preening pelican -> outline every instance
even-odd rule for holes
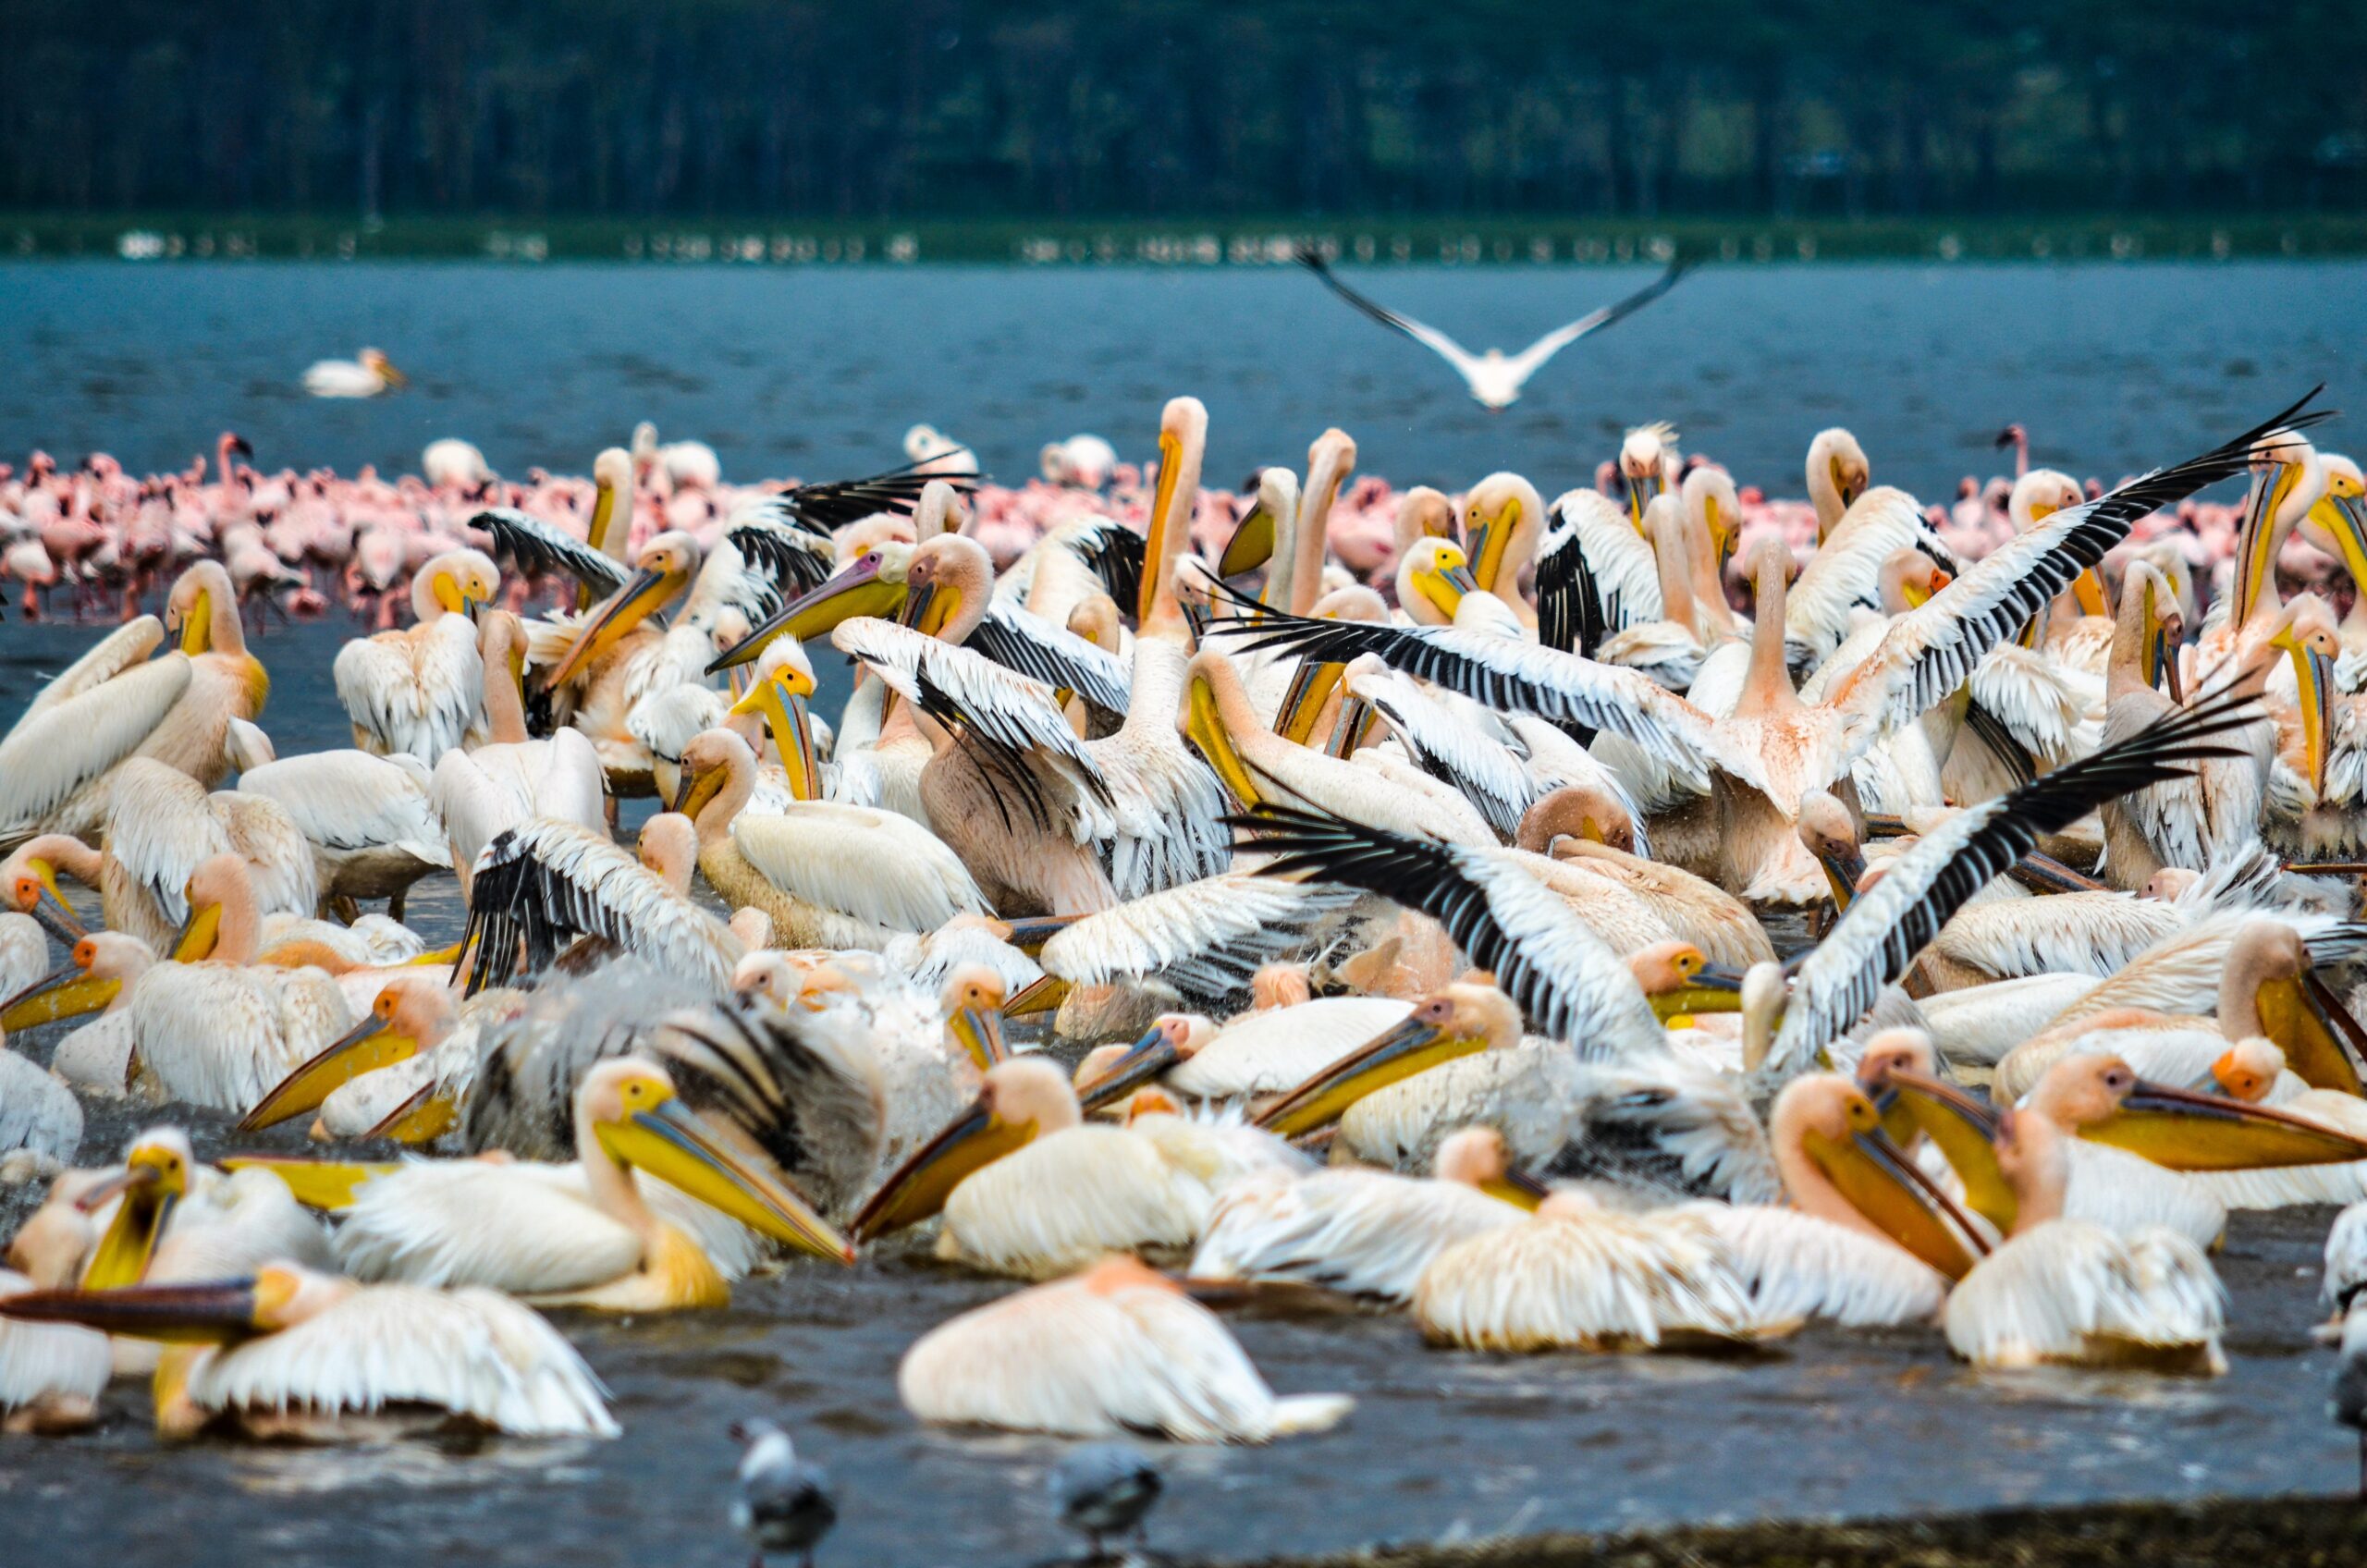
[[[1480,1231],[1514,1223],[1546,1196],[1542,1186],[1514,1170],[1501,1133],[1479,1126],[1456,1133],[1441,1146],[1434,1181],[1361,1170],[1328,1170],[1296,1177],[1276,1173],[1247,1178],[1229,1188],[1212,1212],[1187,1274],[1195,1280],[1291,1280],[1401,1305],[1409,1302],[1424,1268],[1441,1250]]]
[[[354,360],[319,360],[307,368],[301,378],[305,392],[318,398],[367,398],[409,386],[407,377],[396,368],[384,352],[374,348],[362,348]]]
[[[642,1171],[779,1242],[814,1255],[852,1262],[853,1251],[807,1202],[736,1155],[723,1135],[684,1107],[667,1070],[654,1062],[628,1059],[599,1062],[584,1074],[573,1106],[577,1159],[573,1167],[476,1160],[408,1163],[359,1186],[336,1239],[337,1260],[358,1279],[435,1285],[482,1285],[542,1303],[628,1312],[720,1306],[730,1298],[728,1281],[693,1237],[654,1212],[634,1176]]]
[[[2013,1368],[2048,1363],[2140,1367],[2215,1375],[2226,1370],[2218,1339],[2224,1321],[2224,1292],[2203,1252],[2184,1236],[2164,1227],[2144,1228],[2124,1237],[2064,1214],[2064,1196],[2071,1177],[2066,1133],[2045,1116],[2009,1111],[2000,1114],[1995,1137],[1997,1163],[2017,1201],[2016,1219],[2007,1239],[1957,1284],[1945,1307],[1944,1327],[1951,1350],[1975,1365]]]
[[[1475,355],[1441,331],[1380,306],[1340,281],[1319,252],[1302,246],[1297,258],[1338,295],[1367,317],[1422,344],[1449,362],[1465,381],[1473,398],[1490,410],[1501,410],[1517,400],[1527,381],[1560,350],[1582,337],[1615,323],[1666,293],[1685,274],[1686,263],[1673,261],[1659,277],[1629,296],[1598,309],[1543,336],[1518,354],[1508,356],[1494,348]]]
[[[314,1441],[371,1439],[462,1420],[497,1432],[523,1437],[612,1437],[618,1434],[596,1379],[567,1341],[533,1311],[491,1290],[445,1292],[401,1285],[370,1286],[278,1263],[248,1278],[216,1282],[143,1285],[111,1291],[39,1292],[0,1300],[0,1316],[26,1321],[76,1323],[112,1333],[167,1341],[154,1382],[156,1429],[162,1438],[185,1440],[217,1426],[246,1437]]]
[[[1148,1247],[1180,1253],[1195,1243],[1217,1191],[1239,1168],[1238,1158],[1215,1133],[1171,1115],[1142,1116],[1126,1127],[1087,1124],[1068,1079],[1049,1061],[1019,1057],[988,1070],[975,1105],[910,1159],[866,1204],[854,1227],[858,1239],[871,1239],[944,1211],[938,1255],[993,1271],[1039,1278],[1063,1273],[1104,1253]],[[1286,1148],[1271,1142],[1264,1161],[1287,1168],[1300,1163]]]
[[[906,1352],[898,1371],[898,1390],[907,1409],[922,1421],[1088,1437],[1153,1432],[1173,1441],[1258,1443],[1335,1426],[1354,1406],[1345,1395],[1276,1396],[1219,1319],[1163,1277],[1131,1258],[1114,1256],[1072,1278],[1024,1291],[958,1317],[926,1334]]]
[[[497,602],[500,581],[497,568],[481,552],[464,549],[442,554],[423,564],[411,581],[413,626],[350,641],[338,653],[332,668],[337,695],[350,718],[355,747],[375,755],[407,753],[431,767],[473,728],[483,708],[485,680],[470,608]]]

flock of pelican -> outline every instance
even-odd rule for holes
[[[36,692],[0,749],[0,1176],[49,1182],[0,1273],[0,1412],[12,1431],[78,1428],[113,1376],[150,1377],[158,1433],[342,1438],[457,1419],[519,1437],[616,1433],[603,1388],[544,1310],[647,1313],[717,1306],[753,1278],[908,1249],[1022,1284],[910,1345],[896,1387],[919,1421],[1085,1437],[1260,1443],[1339,1423],[1350,1396],[1274,1390],[1217,1310],[1245,1298],[1345,1298],[1459,1351],[1664,1354],[1772,1346],[1808,1322],[1927,1329],[1970,1365],[2224,1369],[2226,1303],[2210,1257],[2234,1210],[2367,1200],[2357,860],[2367,837],[2367,609],[2281,592],[2275,563],[2297,532],[2367,577],[2358,468],[2313,446],[2311,400],[2107,491],[2037,469],[2013,485],[2009,540],[1963,560],[1845,430],[1815,435],[1804,469],[1819,541],[1804,564],[1766,538],[1728,576],[1743,518],[1734,482],[1648,425],[1622,443],[1614,488],[1544,493],[1515,472],[1404,496],[1386,594],[1334,558],[1329,525],[1358,456],[1344,432],[1321,434],[1302,470],[1270,467],[1219,548],[1195,547],[1208,415],[1188,396],[1165,405],[1146,517],[1077,516],[1001,567],[975,535],[971,477],[912,471],[755,496],[707,527],[636,527],[632,454],[602,453],[586,510],[568,521],[493,506],[411,574],[408,621],[349,642],[330,671],[352,746],[280,757],[262,726],[272,688],[224,566],[207,559]],[[2250,480],[2235,570],[2217,590],[2137,525],[2230,479]],[[2345,1310],[2367,1272],[2367,1209],[2347,1209],[2328,1243],[2328,1294]],[[85,1104],[129,1099],[157,1121],[121,1150],[83,1148]],[[452,876],[467,920],[434,941],[403,923],[411,888]],[[852,695],[827,717],[812,706],[844,656]]]

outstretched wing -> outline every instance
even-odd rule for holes
[[[1058,690],[1072,691],[1098,708],[1122,717],[1129,708],[1132,673],[1123,660],[1062,627],[1012,604],[996,603],[965,639],[963,645],[995,662]]]
[[[1363,314],[1427,346],[1464,372],[1478,361],[1478,358],[1440,330],[1390,310],[1348,287],[1334,275],[1319,253],[1310,248],[1301,247],[1296,257],[1330,288]]]
[[[767,501],[749,509],[737,518],[725,535],[742,556],[743,570],[767,581],[779,605],[793,602],[821,584],[830,574],[835,561],[829,539],[803,526],[783,501]]]
[[[983,476],[975,473],[917,472],[917,464],[907,464],[878,474],[854,480],[800,485],[781,495],[779,503],[788,515],[810,530],[827,532],[881,511],[910,515],[915,508],[922,491],[929,483],[942,481],[963,495],[975,493]]]
[[[1663,273],[1650,283],[1628,296],[1600,308],[1545,335],[1510,360],[1516,374],[1524,380],[1570,343],[1609,326],[1650,304],[1669,291],[1690,269],[1692,263],[1673,260]]]
[[[1853,901],[1834,928],[1802,963],[1769,1062],[1772,1070],[1799,1072],[1871,1006],[1882,987],[1898,978],[1952,915],[1991,879],[2027,854],[2042,834],[2059,830],[2104,801],[2188,774],[2189,763],[2242,753],[2209,739],[2250,723],[2256,716],[2250,698],[2223,695],[2174,713],[2125,741],[1953,816],[1897,859],[1877,883]]]
[[[482,510],[468,520],[468,525],[492,536],[497,561],[533,576],[562,571],[589,591],[595,599],[605,598],[624,586],[628,574],[623,564],[551,524],[515,508],[497,508]]]

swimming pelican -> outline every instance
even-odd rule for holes
[[[1961,1280],[1950,1295],[1943,1319],[1951,1350],[1981,1366],[2021,1367],[2047,1363],[2135,1367],[2216,1375],[2226,1368],[2218,1338],[2224,1323],[2224,1292],[2202,1251],[2177,1231],[2152,1226],[2123,1236],[2064,1213],[2065,1194],[2071,1178],[2067,1134],[2044,1115],[2000,1112],[1995,1139],[1997,1163],[2016,1199],[2016,1217],[2007,1239]]]
[[[1092,1438],[1150,1432],[1176,1442],[1259,1442],[1334,1427],[1355,1405],[1347,1395],[1275,1396],[1219,1318],[1189,1298],[1176,1285],[1130,1257],[1107,1258],[1079,1275],[1021,1292],[957,1317],[927,1332],[906,1352],[898,1369],[898,1390],[905,1407],[922,1421]]]
[[[1746,1343],[1785,1331],[1793,1326],[1760,1322],[1743,1286],[1729,1271],[1715,1235],[1701,1222],[1680,1215],[1630,1216],[1605,1209],[1583,1194],[1564,1191],[1547,1198],[1534,1213],[1509,1225],[1487,1229],[1437,1253],[1419,1277],[1411,1306],[1427,1340],[1465,1348],[1518,1352],[1572,1349],[1611,1353]]]
[[[914,1156],[865,1205],[853,1228],[858,1239],[872,1239],[944,1211],[938,1256],[992,1271],[1041,1279],[1065,1272],[1106,1252],[1150,1248],[1182,1251],[1195,1243],[1222,1180],[1237,1172],[1238,1162],[1212,1132],[1171,1115],[1146,1116],[1124,1127],[1086,1123],[1068,1079],[1049,1061],[1020,1057],[989,1069],[973,1107]],[[1294,1166],[1297,1158],[1276,1143],[1263,1154],[1267,1165]]]
[[[337,693],[350,718],[354,746],[374,755],[407,753],[431,767],[474,727],[483,707],[485,679],[470,607],[496,603],[500,582],[498,569],[481,552],[465,549],[442,553],[424,563],[411,579],[413,626],[347,642],[332,666]]]
[[[362,1285],[290,1264],[274,1264],[248,1278],[214,1282],[141,1285],[109,1291],[38,1292],[0,1300],[0,1316],[26,1321],[64,1322],[169,1342],[153,1383],[158,1436],[182,1441],[217,1426],[250,1438],[362,1441],[460,1421],[521,1437],[613,1437],[619,1434],[596,1379],[565,1339],[533,1311],[492,1291]]]
[[[1564,347],[1624,318],[1666,293],[1685,275],[1686,263],[1672,261],[1663,273],[1646,287],[1550,332],[1511,357],[1493,348],[1475,355],[1441,331],[1379,305],[1339,280],[1319,252],[1301,246],[1296,258],[1349,304],[1379,324],[1411,337],[1445,360],[1463,377],[1473,398],[1490,410],[1501,410],[1516,401],[1528,380]]]
[[[238,719],[230,726],[232,754],[239,771],[239,794],[276,802],[310,844],[319,900],[350,920],[358,916],[358,900],[385,899],[389,918],[401,921],[409,887],[432,872],[452,866],[452,851],[429,793],[432,775],[408,753],[381,757],[349,748],[277,759],[267,736],[256,727]]]
[[[307,368],[301,378],[306,393],[321,398],[367,398],[407,386],[407,377],[392,364],[385,353],[374,348],[362,348],[354,360],[319,360]]]
[[[854,1252],[807,1202],[739,1157],[722,1133],[684,1107],[665,1067],[625,1058],[600,1062],[584,1074],[574,1099],[575,1166],[476,1160],[407,1163],[358,1187],[335,1240],[338,1262],[358,1279],[443,1286],[481,1285],[535,1302],[624,1313],[726,1305],[730,1285],[695,1239],[652,1210],[634,1176],[642,1171],[789,1246],[851,1263]]]
[[[1502,1133],[1489,1127],[1459,1131],[1441,1145],[1433,1181],[1355,1169],[1327,1170],[1294,1178],[1280,1173],[1248,1178],[1229,1188],[1212,1211],[1187,1273],[1193,1280],[1292,1280],[1401,1306],[1409,1302],[1425,1266],[1445,1247],[1484,1231],[1514,1223],[1545,1197],[1544,1188],[1512,1169]]]

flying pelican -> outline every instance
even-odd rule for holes
[[[354,746],[374,755],[409,754],[430,767],[474,728],[483,706],[485,680],[470,608],[496,602],[501,580],[493,560],[473,549],[442,553],[424,563],[411,580],[413,626],[347,642],[333,663],[336,692],[350,718]]]
[[[2008,1238],[1956,1284],[1944,1309],[1944,1328],[1951,1350],[1979,1366],[2018,1367],[2052,1363],[2219,1374],[2226,1367],[2218,1339],[2224,1323],[2224,1292],[2202,1251],[2177,1231],[2152,1226],[2123,1237],[2063,1212],[2071,1170],[2065,1133],[2043,1115],[2006,1110],[1999,1114],[1995,1140],[1997,1163],[2016,1199],[2017,1212]]]
[[[951,1319],[926,1333],[905,1353],[898,1370],[898,1390],[906,1408],[925,1422],[1096,1438],[1154,1432],[1171,1441],[1257,1443],[1334,1427],[1355,1405],[1347,1395],[1275,1395],[1218,1317],[1187,1297],[1177,1285],[1128,1256],[1107,1258],[1079,1275],[1017,1292]]]
[[[1212,1211],[1187,1273],[1194,1280],[1293,1280],[1402,1306],[1410,1301],[1424,1268],[1443,1248],[1486,1230],[1514,1223],[1546,1196],[1543,1187],[1512,1169],[1502,1135],[1491,1127],[1473,1127],[1455,1133],[1440,1147],[1434,1181],[1355,1169],[1326,1170],[1295,1178],[1279,1173],[1247,1178],[1227,1190]]]
[[[589,831],[602,831],[605,824],[604,782],[598,755],[583,731],[562,726],[546,740],[528,737],[521,680],[526,636],[516,617],[503,610],[487,613],[479,633],[488,740],[472,751],[448,751],[436,761],[428,796],[435,814],[445,825],[450,858],[465,900],[470,896],[478,857],[498,834],[538,818],[571,824]]]
[[[0,1300],[0,1316],[24,1321],[77,1323],[106,1332],[167,1341],[153,1383],[156,1432],[169,1440],[186,1440],[217,1426],[250,1438],[315,1441],[379,1439],[390,1434],[440,1427],[456,1418],[493,1431],[524,1437],[613,1437],[619,1434],[596,1379],[565,1339],[531,1310],[491,1290],[438,1291],[402,1285],[365,1286],[290,1264],[274,1264],[246,1278],[214,1282],[140,1285],[111,1291],[37,1292]]]
[[[329,360],[317,361],[304,371],[301,383],[309,395],[324,398],[367,398],[407,386],[408,379],[377,348],[363,348],[351,361]]]
[[[1218,1188],[1240,1163],[1213,1132],[1172,1115],[1146,1116],[1122,1128],[1086,1123],[1069,1080],[1049,1061],[1018,1057],[989,1069],[973,1107],[914,1156],[865,1205],[853,1228],[858,1239],[872,1239],[944,1210],[938,1256],[993,1271],[1039,1279],[1065,1272],[1104,1253],[1148,1247],[1183,1252],[1196,1241]],[[1292,1168],[1298,1158],[1276,1142],[1259,1151],[1264,1165]]]
[[[1354,308],[1383,325],[1415,339],[1448,361],[1465,381],[1473,398],[1490,410],[1501,410],[1517,400],[1527,382],[1561,349],[1642,308],[1671,289],[1687,270],[1686,263],[1672,262],[1659,278],[1625,298],[1598,309],[1545,335],[1516,355],[1507,356],[1494,348],[1475,355],[1441,332],[1379,305],[1339,281],[1318,251],[1302,246],[1296,258]]]
[[[853,1262],[853,1249],[803,1199],[737,1155],[722,1133],[682,1105],[668,1070],[655,1062],[625,1058],[599,1062],[583,1075],[573,1103],[577,1160],[573,1167],[479,1160],[407,1163],[358,1187],[335,1239],[338,1262],[358,1279],[441,1286],[481,1285],[539,1303],[630,1313],[719,1306],[729,1303],[730,1284],[696,1240],[653,1210],[634,1176],[643,1171],[776,1240],[816,1256]]]
[[[239,773],[238,794],[277,803],[310,844],[319,900],[349,920],[358,917],[358,900],[385,899],[389,918],[400,922],[409,888],[429,873],[452,866],[452,851],[429,793],[431,777],[425,766],[406,753],[378,757],[359,750],[342,749],[278,759],[263,730],[240,719],[230,726],[231,747]]]

